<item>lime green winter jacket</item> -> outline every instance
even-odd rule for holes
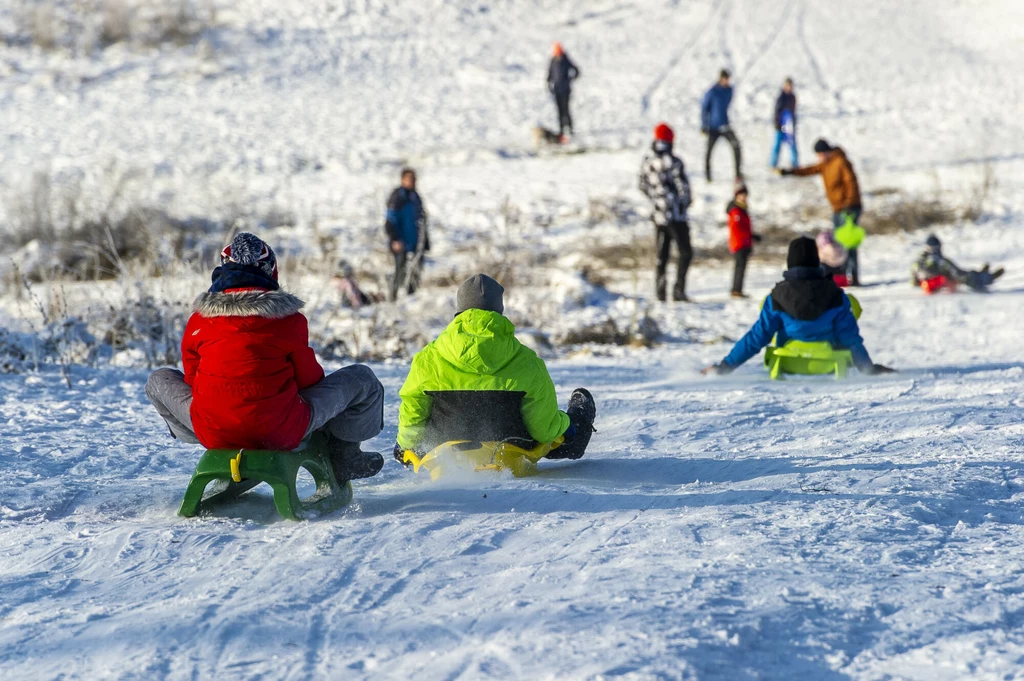
[[[559,410],[554,385],[545,365],[535,352],[521,344],[514,336],[515,327],[507,318],[495,312],[471,309],[458,315],[438,337],[415,356],[408,376],[400,391],[401,403],[399,420],[398,443],[404,449],[416,449],[422,440],[433,409],[434,397],[430,393],[449,391],[505,391],[522,393],[521,412],[523,424],[533,439],[540,443],[550,443],[566,431],[570,424],[568,415]]]

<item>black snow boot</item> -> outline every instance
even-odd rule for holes
[[[596,417],[596,404],[590,392],[583,388],[578,388],[572,393],[566,412],[575,430],[573,437],[548,454],[546,458],[551,459],[567,459],[576,460],[583,456],[595,429],[594,424]]]
[[[329,435],[328,439],[327,452],[337,479],[340,484],[350,480],[369,478],[375,476],[382,469],[384,460],[381,454],[377,452],[365,452],[361,450],[359,444],[341,440]]]

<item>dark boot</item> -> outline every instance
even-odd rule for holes
[[[595,429],[593,424],[596,417],[596,404],[590,392],[583,388],[578,388],[572,394],[566,412],[570,419],[574,433],[571,439],[567,439],[562,445],[548,454],[545,458],[552,459],[565,459],[576,460],[583,456]]]
[[[667,298],[667,283],[662,275],[658,279],[656,283],[656,296],[658,301],[665,302]]]
[[[340,484],[350,480],[369,478],[375,476],[382,469],[384,461],[382,455],[376,452],[362,452],[359,444],[340,440],[331,435],[328,439],[327,452],[337,479]]]

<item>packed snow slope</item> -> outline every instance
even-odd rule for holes
[[[598,431],[584,460],[544,464],[540,476],[522,481],[484,474],[435,484],[389,461],[379,477],[356,483],[356,502],[336,515],[302,523],[279,521],[266,493],[202,519],[182,520],[173,515],[199,451],[172,441],[143,394],[144,369],[73,367],[70,390],[56,371],[0,376],[0,678],[8,679],[779,679],[920,681],[1024,678],[1024,469],[1020,341],[1024,327],[1024,125],[1021,121],[1024,4],[1015,1],[711,2],[445,2],[434,0],[335,2],[222,2],[206,47],[140,50],[117,46],[79,57],[0,43],[0,183],[13,193],[41,165],[57,176],[89,175],[113,160],[143,169],[151,198],[184,215],[228,212],[228,203],[292,209],[358,247],[379,247],[381,204],[401,162],[419,165],[428,206],[439,221],[437,262],[454,242],[486,239],[507,196],[531,215],[561,215],[550,231],[525,226],[536,245],[570,255],[591,237],[578,213],[592,197],[635,197],[636,171],[653,122],[674,122],[688,167],[699,167],[698,101],[722,65],[736,73],[735,121],[744,147],[755,209],[795,221],[798,206],[822,201],[818,181],[778,180],[765,172],[774,89],[786,74],[798,81],[802,153],[822,134],[847,148],[867,189],[897,186],[962,198],[988,167],[996,174],[981,222],[940,229],[949,255],[966,265],[1003,264],[1010,270],[991,294],[924,296],[905,282],[923,234],[871,237],[864,247],[863,333],[874,360],[901,369],[895,377],[770,382],[756,360],[727,378],[700,377],[748,327],[782,266],[757,265],[750,274],[749,301],[725,300],[726,271],[699,262],[691,274],[693,305],[652,305],[658,316],[713,342],[585,352],[548,361],[561,397],[583,384],[598,397]],[[548,48],[561,39],[584,73],[575,97],[580,143],[593,151],[575,156],[534,155],[528,129],[553,114],[542,84]],[[732,183],[695,180],[694,241],[705,246],[724,238],[717,225]],[[368,446],[390,452],[405,363],[375,364],[388,392],[386,430]],[[650,278],[611,286],[615,294],[646,296]],[[274,236],[310,248],[303,225]],[[716,159],[719,178],[731,173],[724,150]]]
[[[669,347],[622,356],[582,356],[549,363],[561,397],[582,383],[598,396],[598,431],[583,461],[543,463],[539,477],[519,480],[482,475],[435,484],[390,461],[376,479],[356,483],[355,504],[327,518],[300,523],[278,520],[267,494],[201,519],[182,520],[173,515],[199,451],[171,441],[143,394],[144,371],[76,369],[70,391],[56,372],[0,377],[0,671],[9,679],[322,679],[878,679],[923,681],[1021,678],[1024,649],[1024,514],[1024,468],[1020,348],[1024,257],[1008,262],[1017,274],[993,294],[924,297],[901,281],[863,289],[864,333],[875,358],[902,370],[893,377],[770,381],[756,361],[727,378],[703,379],[696,370],[723,355],[728,344]],[[395,436],[396,394],[406,367],[399,363],[376,367],[388,390],[387,429],[370,445],[388,451]],[[756,301],[701,305],[735,336],[756,316]],[[959,235],[979,256],[996,254],[988,240]],[[1019,255],[1022,239],[1002,234]]]

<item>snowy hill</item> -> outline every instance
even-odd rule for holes
[[[864,2],[433,0],[188,2],[189,22],[173,41],[147,0],[136,0],[122,15],[66,1],[0,6],[0,215],[10,257],[0,264],[0,352],[24,352],[0,378],[0,677],[16,679],[320,679],[1008,679],[1024,677],[1020,551],[1024,546],[1020,305],[1024,300],[1024,123],[1021,119],[1024,5],[1014,0]],[[329,368],[347,361],[326,351],[339,338],[350,356],[370,344],[388,393],[386,431],[369,446],[390,452],[407,354],[450,318],[454,280],[479,268],[508,274],[510,317],[542,347],[562,399],[583,384],[598,397],[598,432],[584,461],[547,464],[529,481],[485,476],[437,485],[389,461],[379,477],[356,484],[356,503],[330,518],[299,524],[276,520],[266,494],[210,518],[184,521],[173,514],[199,452],[171,440],[141,390],[157,344],[109,340],[122,322],[155,308],[169,336],[182,306],[207,284],[209,253],[237,226],[257,227],[281,248],[286,286],[307,300],[315,339]],[[727,269],[719,258],[731,159],[716,150],[716,183],[703,181],[699,98],[723,66],[735,73],[734,122],[742,143],[756,229],[815,231],[827,223],[819,180],[779,179],[767,171],[772,105],[782,77],[797,81],[802,158],[820,135],[844,146],[860,174],[868,214],[880,228],[863,246],[862,332],[874,359],[902,370],[892,377],[770,383],[756,359],[726,379],[699,376],[750,324],[783,265],[768,249],[749,274],[750,301],[727,300]],[[437,232],[424,292],[359,316],[339,310],[326,285],[336,259],[353,261],[371,289],[388,256],[380,251],[383,202],[404,163],[416,165]],[[691,306],[652,302],[651,232],[636,185],[640,159],[658,120],[671,122],[694,186]],[[22,282],[15,270],[55,257],[63,235],[46,230],[71,220],[158,214],[172,226],[145,242],[152,260],[123,263],[115,280]],[[993,293],[926,296],[906,285],[906,271],[927,232],[898,229],[924,219],[925,208],[942,214],[934,227],[958,262],[1008,267]],[[561,40],[583,71],[574,100],[580,154],[536,151],[529,131],[555,118],[543,81],[552,41]],[[662,332],[651,349],[564,340],[566,333],[610,320],[628,330],[640,316],[654,320]],[[109,39],[116,17],[126,17],[123,40]]]

